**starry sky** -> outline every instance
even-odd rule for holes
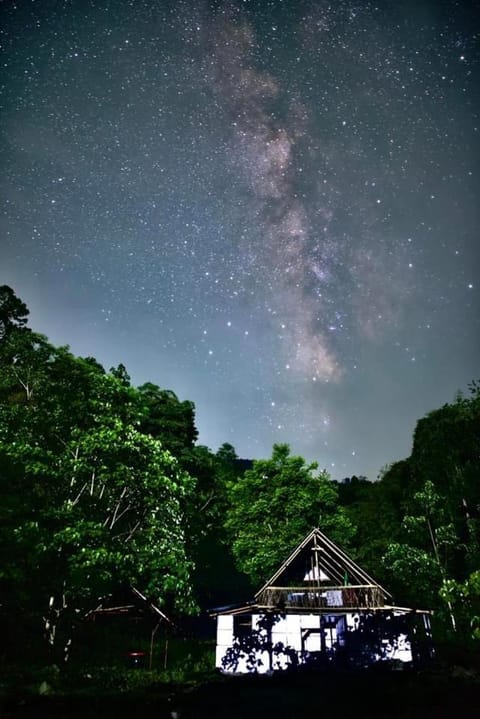
[[[1,7],[1,190],[0,283],[11,285],[31,310],[31,326],[57,344],[69,344],[74,354],[94,356],[108,368],[124,362],[135,384],[151,381],[195,402],[199,441],[214,450],[224,442],[232,443],[241,457],[269,457],[273,442],[289,442],[293,451],[326,467],[334,479],[359,473],[374,479],[383,465],[409,455],[415,420],[446,402],[480,375],[479,248],[479,5],[451,0],[335,0],[5,0]]]

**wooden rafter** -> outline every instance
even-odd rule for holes
[[[315,554],[318,567],[341,585],[345,584],[345,575],[348,575],[349,582],[359,585],[377,587],[386,597],[392,596],[342,550],[317,528],[314,528],[296,548],[274,574],[259,590],[254,596],[258,601],[264,592],[271,586],[275,586],[277,581],[303,551],[311,545],[311,549]],[[320,560],[317,559],[320,552]]]

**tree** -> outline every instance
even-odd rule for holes
[[[382,583],[387,581],[381,559],[390,543],[396,539],[400,531],[404,512],[405,493],[408,489],[408,461],[392,464],[377,483],[362,478],[352,477],[350,482],[338,484],[339,503],[356,529],[349,552],[355,560]]]
[[[391,584],[404,601],[417,607],[421,604],[439,609],[439,615],[447,607],[450,624],[455,627],[457,615],[461,617],[463,612],[461,604],[467,594],[459,588],[468,586],[469,576],[477,570],[480,562],[480,490],[478,479],[480,468],[480,395],[478,383],[472,382],[470,398],[458,393],[454,402],[430,413],[418,422],[415,430],[412,454],[403,464],[409,468],[404,474],[404,487],[399,505],[403,507],[402,531],[388,547],[384,557],[384,565],[390,576]],[[390,477],[388,471],[382,482]]]
[[[317,464],[307,464],[303,458],[291,456],[288,445],[274,445],[271,459],[254,461],[252,469],[245,472],[244,476],[229,487],[229,504],[225,525],[238,567],[256,583],[265,581],[311,529],[316,525],[327,533],[333,540],[346,546],[353,535],[352,525],[337,504],[337,490],[325,471],[316,474]]]
[[[194,403],[187,400],[181,402],[173,391],[160,389],[157,385],[148,382],[138,388],[143,405],[143,414],[140,424],[141,432],[148,434],[161,441],[163,446],[170,451],[177,457],[181,456],[184,451],[192,449],[198,435],[195,425],[195,410]]]
[[[45,635],[52,646],[67,645],[76,615],[84,616],[98,601],[123,583],[137,586],[162,606],[168,601],[175,610],[191,611],[193,606],[189,575],[191,567],[186,555],[183,516],[184,504],[193,487],[193,481],[181,471],[175,459],[161,447],[160,443],[115,419],[107,419],[106,423],[89,431],[75,430],[62,453],[45,461],[33,456],[30,448],[23,445],[10,450],[10,459],[29,481],[31,508],[13,528],[14,545],[25,558],[26,596],[33,580],[35,588],[34,604],[43,610]],[[7,568],[4,578],[12,578],[12,566]],[[30,457],[34,460],[28,465],[24,459]]]
[[[449,521],[441,498],[431,482],[427,480],[422,489],[414,494],[410,514],[405,515],[403,521],[404,535],[403,542],[393,542],[388,547],[384,559],[385,564],[390,568],[393,582],[398,585],[398,577],[402,580],[404,598],[409,603],[418,606],[420,602],[430,606],[438,606],[438,592],[447,579],[451,562],[450,557],[456,546],[456,538],[453,526]],[[455,620],[450,608],[452,625],[455,629]]]
[[[0,287],[0,340],[4,339],[12,328],[19,328],[25,326],[29,312],[27,306],[17,297],[12,289],[7,284]]]
[[[440,591],[440,596],[449,608],[454,607],[456,614],[459,618],[461,623],[461,627],[466,634],[470,633],[471,638],[475,640],[480,640],[480,571],[475,571],[463,582],[457,582],[451,579],[445,581]]]
[[[191,563],[186,554],[185,529],[185,508],[195,484],[159,442],[110,415],[100,424],[87,429],[74,428],[62,451],[51,452],[40,444],[22,441],[0,445],[0,457],[8,465],[10,478],[28,499],[28,506],[18,501],[10,503],[8,554],[15,560],[13,566],[6,556],[1,575],[11,604],[24,597],[25,609],[43,614],[45,634],[53,648],[59,643],[66,647],[75,617],[84,615],[97,601],[123,583],[135,585],[161,605],[168,603],[174,610],[190,612],[194,608],[190,580]],[[9,495],[16,495],[14,486]]]
[[[242,596],[250,597],[252,588],[245,576],[239,572],[235,565],[227,535],[224,526],[224,520],[228,505],[228,491],[230,484],[236,481],[244,473],[243,462],[239,460],[232,445],[226,443],[214,454],[206,446],[198,445],[182,453],[181,464],[196,481],[195,491],[191,498],[188,509],[188,518],[190,549],[195,564],[194,581],[196,596],[202,608],[208,608],[233,602]]]
[[[480,389],[477,383],[471,382],[469,397],[458,396],[454,402],[430,413],[418,422],[415,431],[411,459],[415,489],[418,491],[426,480],[430,481],[441,498],[450,523],[452,523],[456,534],[459,549],[452,557],[451,574],[458,579],[465,580],[468,574],[478,568],[480,561],[480,486],[478,479],[480,468]]]
[[[192,611],[191,562],[186,550],[185,515],[195,483],[157,439],[138,430],[144,407],[140,392],[130,387],[124,367],[108,375],[95,360],[76,358],[65,348],[56,348],[19,322],[8,321],[0,347],[0,490],[2,494],[2,526],[0,530],[0,579],[2,594],[2,611],[12,617],[29,615],[38,629],[42,625],[51,647],[67,647],[73,624],[94,606],[98,599],[115,590],[122,583],[133,584],[161,605],[167,605],[178,611]],[[7,292],[12,307],[18,305]]]

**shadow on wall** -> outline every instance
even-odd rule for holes
[[[286,616],[276,613],[265,614],[257,622],[256,628],[235,637],[232,646],[227,649],[222,660],[222,671],[229,673],[243,672],[254,673],[272,673],[276,672],[315,669],[343,670],[348,669],[364,669],[380,663],[393,665],[397,654],[410,647],[412,660],[409,665],[420,666],[433,658],[433,648],[431,639],[419,617],[413,614],[403,615],[383,612],[358,614],[355,618],[355,628],[347,627],[332,646],[319,651],[298,650],[281,642],[273,642],[272,637],[272,628]],[[324,633],[328,630],[324,628],[319,633]]]

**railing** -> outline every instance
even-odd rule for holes
[[[258,605],[270,608],[326,609],[355,608],[375,608],[384,606],[384,592],[376,585],[350,585],[348,586],[326,586],[280,587],[270,586],[266,588],[258,598]]]

